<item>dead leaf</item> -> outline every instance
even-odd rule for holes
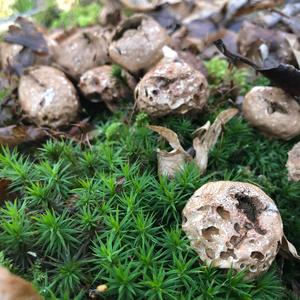
[[[181,2],[180,0],[152,0],[154,1],[146,0],[121,0],[121,3],[127,7],[127,8],[136,12],[145,12],[153,10],[157,7],[162,5],[165,4],[175,4]]]
[[[293,52],[297,62],[299,68],[300,66],[300,45],[297,36],[292,34],[286,34],[286,39],[288,42]]]
[[[284,0],[238,0],[240,1],[233,0],[229,0],[229,1],[226,8],[227,9],[226,16],[226,20],[231,20],[236,17],[243,15],[248,14],[262,10],[271,9],[281,5],[284,4]]]
[[[194,133],[196,136],[193,141],[193,146],[196,152],[195,161],[199,168],[202,175],[206,171],[208,160],[208,156],[209,152],[215,145],[222,130],[224,125],[229,121],[238,113],[238,109],[232,108],[234,109],[228,109],[220,113],[217,117],[212,125],[210,127],[210,122],[208,122],[203,126],[196,130]]]
[[[156,132],[168,141],[171,147],[175,150],[180,150],[181,152],[185,152],[185,151],[181,145],[178,137],[176,133],[173,131],[165,127],[159,126],[150,125],[147,127]]]
[[[261,68],[259,67],[249,59],[238,54],[233,53],[227,49],[222,40],[218,40],[214,42],[214,43],[217,48],[229,59],[231,63],[235,65],[239,63],[243,63],[250,66],[262,74],[273,82],[275,86],[280,87],[288,93],[294,96],[300,96],[300,71],[293,66],[288,64],[279,64],[278,66],[267,68]]]
[[[211,125],[209,121],[203,126],[197,129],[194,133],[195,137],[193,141],[193,147],[195,151],[195,156],[194,160],[202,175],[206,171],[209,151],[214,147],[221,132],[224,125],[234,116],[238,113],[238,109],[227,109],[219,114],[212,125]],[[169,152],[158,149],[157,151],[158,169],[158,174],[167,176],[172,179],[178,171],[182,169],[185,163],[193,160],[193,156],[189,152],[185,151],[180,142],[176,133],[170,129],[160,126],[156,126],[150,125],[149,128],[154,131],[167,140],[173,149],[173,150]]]
[[[26,126],[10,125],[12,126],[2,127],[0,129],[0,145],[4,145],[13,146],[18,145],[22,143],[29,142],[33,142],[41,139],[47,136],[47,135],[46,131],[40,128],[31,126]]]
[[[288,258],[294,258],[298,260],[300,260],[300,256],[299,256],[295,247],[292,243],[289,242],[285,235],[283,235],[282,244],[280,249],[280,253],[283,257]]]
[[[46,41],[42,33],[38,31],[33,23],[26,19],[22,17],[18,17],[15,22],[21,26],[19,27],[15,25],[10,25],[8,33],[4,37],[4,41],[9,43],[18,44],[30,49],[36,53],[44,55],[49,53],[48,46]]]

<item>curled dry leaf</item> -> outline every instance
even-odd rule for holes
[[[288,152],[288,159],[286,165],[288,172],[288,179],[292,181],[300,181],[300,142],[298,142],[298,143],[294,145],[292,149]]]
[[[121,5],[120,1],[116,0],[106,0],[104,1],[105,5],[101,11],[100,18],[100,24],[103,26],[111,26],[109,25],[115,26],[120,22],[121,18]]]
[[[42,300],[42,297],[38,295],[38,294],[31,284],[22,278],[11,273],[9,271],[2,267],[0,267],[0,299],[5,300]]]
[[[163,5],[164,4],[176,4],[182,1],[178,0],[120,0],[123,5],[124,5],[131,10],[138,12],[147,12],[153,10],[159,6]]]
[[[47,136],[47,135],[46,131],[40,128],[35,127],[31,126],[13,125],[5,127],[0,127],[0,145],[14,146],[27,142],[34,142],[39,140]]]
[[[246,120],[254,126],[258,128],[261,132],[270,137],[274,137],[286,140],[288,140],[300,134],[300,105],[294,98],[283,91],[282,89],[273,87],[260,87],[258,86],[251,89],[245,96],[242,107],[243,114]]]
[[[4,41],[8,43],[16,44],[21,45],[25,47],[30,49],[35,52],[43,55],[48,54],[48,46],[43,34],[37,30],[34,24],[28,20],[22,17],[18,17],[15,22],[21,26],[19,27],[14,25],[10,25],[8,33],[4,37]]]
[[[246,269],[248,278],[253,278],[268,270],[275,258],[281,246],[283,239],[283,226],[281,216],[273,200],[269,197],[259,188],[251,184],[240,182],[220,181],[207,183],[197,190],[188,201],[183,211],[183,229],[189,238],[191,245],[199,255],[200,259],[207,264],[224,269],[232,268],[238,271]]]
[[[297,250],[294,245],[290,242],[288,240],[284,234],[283,236],[282,245],[280,249],[280,254],[284,257],[290,258],[294,258],[298,260],[300,260],[300,256],[298,255]]]
[[[208,160],[208,154],[210,150],[214,147],[222,131],[224,125],[234,117],[238,113],[238,109],[232,108],[234,109],[228,109],[223,111],[219,114],[212,125],[210,127],[210,123],[206,123],[205,125],[198,129],[194,133],[195,137],[193,141],[193,146],[195,150],[196,155],[195,157],[195,161],[199,168],[202,174],[206,171]]]
[[[296,69],[294,66],[286,64],[280,64],[274,67],[264,68],[259,67],[254,63],[252,61],[241,55],[233,53],[227,49],[222,40],[218,40],[214,42],[214,43],[221,53],[223,53],[230,61],[233,64],[243,63],[250,66],[263,75],[268,78],[277,86],[281,88],[291,95],[296,96],[300,96],[300,70]]]
[[[158,174],[167,176],[172,179],[178,171],[184,167],[185,163],[192,160],[192,156],[187,153],[182,146],[176,133],[170,129],[160,126],[156,126],[150,125],[149,128],[154,131],[167,140],[170,145],[173,149],[172,151],[168,152],[163,150],[157,149],[158,170]]]
[[[220,113],[212,125],[208,122],[203,126],[195,131],[196,136],[193,141],[193,145],[195,152],[195,156],[194,160],[202,175],[206,171],[208,159],[208,153],[215,145],[224,125],[234,116],[238,113],[238,109],[229,109]],[[168,141],[173,150],[169,152],[158,149],[157,151],[158,169],[158,174],[167,176],[170,178],[174,177],[177,172],[182,169],[185,163],[193,160],[192,155],[185,151],[181,144],[177,135],[175,132],[167,128],[159,126],[149,126],[149,128],[157,133]]]

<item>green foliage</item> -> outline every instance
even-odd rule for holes
[[[51,29],[60,27],[67,28],[76,27],[74,26],[85,27],[95,24],[101,10],[101,5],[96,2],[92,2],[86,5],[78,5],[74,6],[71,10],[67,11],[59,11],[54,2],[50,0],[48,3],[48,8],[42,12],[41,12],[34,17],[38,22],[46,26]]]
[[[227,60],[223,58],[218,58],[216,57],[204,63],[208,73],[208,78],[210,86],[213,90],[225,85],[230,85],[229,90],[237,89],[240,95],[245,95],[253,86],[260,85],[269,85],[269,80],[262,76],[255,77],[253,81],[253,74],[249,73],[254,70],[247,68],[243,68],[239,69],[230,65],[229,69],[229,64]]]
[[[21,13],[23,13],[33,8],[34,6],[35,1],[33,0],[18,0],[13,4],[12,8],[18,12]]]
[[[166,143],[146,127],[151,122],[146,114],[140,112],[130,124],[122,121],[126,111],[108,117],[103,113],[96,124],[101,134],[89,146],[61,140],[49,140],[28,156],[15,149],[2,148],[0,154],[0,177],[11,181],[10,189],[16,193],[16,201],[5,202],[0,209],[0,254],[0,263],[13,268],[34,282],[46,299],[87,299],[88,288],[94,288],[100,284],[107,284],[108,290],[101,296],[105,299],[190,299],[207,300],[212,299],[279,300],[288,297],[274,265],[272,270],[253,281],[246,281],[243,273],[225,272],[201,263],[181,228],[181,210],[197,188],[210,181],[221,180],[238,180],[257,184],[274,199],[280,210],[288,238],[299,248],[300,221],[298,217],[300,212],[298,201],[300,197],[300,185],[288,181],[285,166],[288,151],[296,141],[284,142],[267,139],[252,128],[240,117],[236,117],[225,126],[224,133],[210,154],[207,173],[202,177],[194,164],[189,164],[172,180],[157,175],[156,164],[156,147],[166,147]],[[190,147],[192,131],[214,116],[203,113],[201,119],[193,120],[188,117],[172,117],[156,120],[155,124],[166,126],[176,131],[185,148]],[[300,276],[299,267],[290,262],[285,262],[283,281],[289,285],[291,276]]]

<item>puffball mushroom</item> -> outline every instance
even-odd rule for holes
[[[191,111],[196,112],[201,110],[207,102],[209,92],[208,91],[208,84],[204,75],[179,58],[172,59],[168,57],[165,57],[152,69],[146,74],[138,84],[135,90],[135,98],[138,110],[143,111],[154,117],[164,116],[170,114],[184,114]]]
[[[276,137],[284,140],[288,140],[300,134],[300,106],[294,98],[279,88],[273,87],[259,87],[259,86],[251,89],[246,95],[244,100],[242,109],[245,119],[255,127],[257,127],[261,132],[270,137]]]
[[[0,267],[0,299],[3,300],[42,300],[42,297],[38,295],[38,294],[30,283],[26,281],[20,277],[13,274],[9,272],[9,271],[2,267]]]
[[[292,181],[300,181],[300,142],[294,145],[294,146],[288,153],[288,160],[286,166],[287,166],[288,174],[288,179]]]
[[[123,70],[120,70],[119,78],[113,75],[113,66],[106,65],[96,68],[92,69],[86,72],[81,76],[79,86],[80,90],[87,99],[91,99],[92,102],[105,102],[109,106],[113,103],[122,99],[127,98],[131,96],[132,92],[129,85],[133,83],[133,89],[135,86],[135,79],[127,72]]]
[[[76,79],[77,79],[85,72],[90,69],[103,65],[109,61],[108,53],[108,49],[110,34],[108,31],[100,27],[96,26],[90,28],[78,30],[73,34],[67,37],[58,44],[55,51],[54,58],[55,62],[64,70],[64,72]]]
[[[112,37],[112,41],[109,48],[109,54],[113,61],[120,65],[131,72],[135,73],[141,70],[150,68],[154,64],[163,56],[162,48],[167,42],[169,38],[164,28],[161,27],[154,19],[149,16],[141,14],[136,14],[120,23]]]
[[[232,268],[238,271],[248,268],[248,278],[256,277],[263,272],[268,270],[280,248],[283,237],[283,226],[280,214],[273,200],[269,197],[259,188],[251,184],[239,182],[220,181],[218,182],[211,182],[204,185],[196,191],[187,203],[183,211],[183,229],[189,238],[191,245],[199,255],[201,260],[216,267],[224,269]]]
[[[18,92],[20,106],[30,120],[39,126],[48,126],[54,128],[65,126],[69,124],[76,119],[80,106],[76,91],[73,85],[67,78],[64,73],[57,69],[47,66],[38,66],[30,69],[23,75],[21,75]]]

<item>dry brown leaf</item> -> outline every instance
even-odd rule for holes
[[[297,36],[293,34],[286,34],[285,37],[289,44],[292,50],[297,62],[299,68],[300,66],[300,45]]]
[[[181,145],[178,137],[176,133],[173,131],[165,127],[159,126],[149,125],[148,127],[152,130],[156,132],[161,136],[165,138],[169,143],[171,147],[175,150],[180,150],[181,152],[185,152],[185,151]]]
[[[207,167],[208,159],[208,155],[209,151],[213,148],[216,143],[224,125],[233,117],[238,113],[238,109],[232,108],[234,109],[228,109],[220,113],[217,117],[212,125],[208,122],[203,126],[196,130],[194,133],[196,136],[193,141],[193,146],[195,150],[196,154],[195,161],[199,168],[202,174],[204,173]]]
[[[0,145],[14,146],[22,143],[29,142],[33,142],[45,137],[47,135],[46,131],[40,128],[32,126],[24,126],[10,125],[12,126],[2,127],[0,129]]]
[[[283,257],[290,258],[292,257],[298,260],[300,260],[300,256],[299,256],[295,247],[292,243],[289,242],[285,235],[283,235],[282,244],[280,249],[280,253]]]
[[[194,133],[196,136],[193,141],[193,147],[196,153],[194,160],[201,173],[204,173],[207,167],[208,159],[208,153],[215,145],[224,125],[234,116],[238,113],[238,109],[227,109],[219,114],[211,126],[209,121],[203,126],[197,129]],[[167,140],[173,149],[173,151],[168,152],[157,149],[158,171],[159,175],[166,175],[170,178],[174,177],[175,173],[182,169],[185,163],[192,160],[194,158],[188,153],[184,149],[181,145],[177,134],[173,131],[167,128],[160,126],[156,126],[150,125],[149,128],[154,131]]]

